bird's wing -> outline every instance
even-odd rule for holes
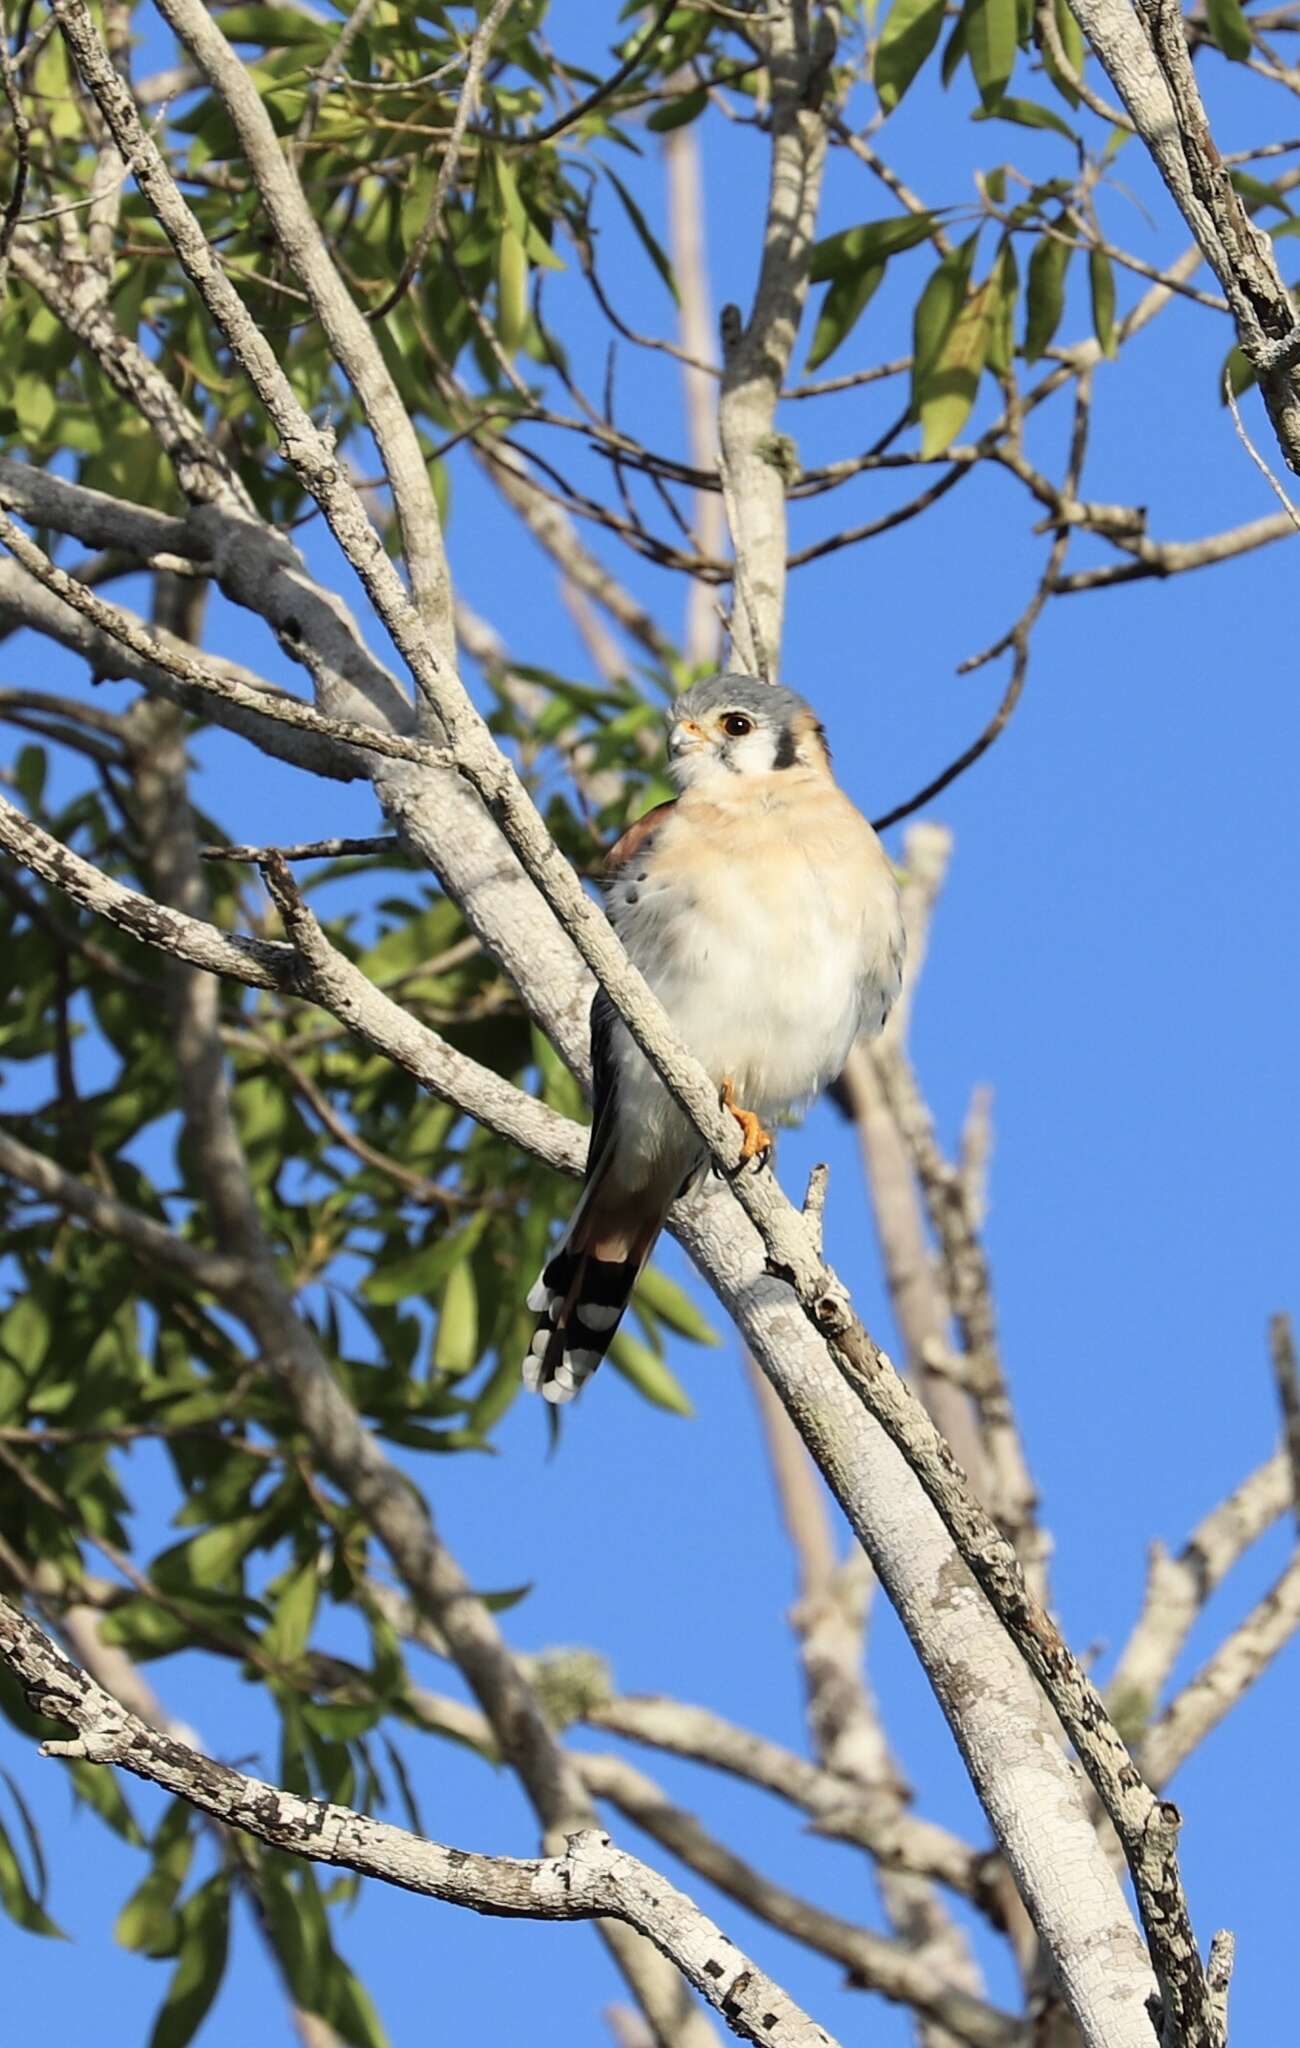
[[[619,1015],[605,990],[598,989],[593,999],[591,1018],[592,1085],[593,1119],[590,1132],[586,1176],[590,1184],[604,1154],[612,1144],[617,1120],[617,1067],[613,1054],[613,1034]]]
[[[649,850],[648,843],[675,808],[675,800],[669,800],[654,807],[627,828],[605,855],[604,872],[607,879],[616,878],[626,864],[639,854]]]

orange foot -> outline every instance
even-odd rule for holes
[[[722,1081],[720,1095],[721,1105],[730,1113],[740,1126],[744,1139],[741,1156],[742,1165],[754,1158],[764,1156],[772,1150],[773,1137],[765,1128],[757,1115],[738,1106],[735,1098],[733,1081],[728,1077]]]

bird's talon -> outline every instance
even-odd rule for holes
[[[729,1112],[742,1129],[743,1141],[740,1162],[741,1168],[757,1157],[761,1166],[769,1161],[773,1145],[773,1139],[756,1114],[739,1106],[735,1100],[734,1085],[729,1077],[722,1082],[720,1094],[721,1106]]]

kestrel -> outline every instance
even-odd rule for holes
[[[668,738],[669,770],[681,793],[632,824],[607,856],[607,908],[617,934],[742,1128],[746,1161],[771,1148],[766,1123],[812,1098],[840,1073],[856,1036],[881,1029],[900,987],[904,945],[898,890],[887,858],[871,826],[834,781],[824,731],[810,705],[792,690],[724,674],[694,686],[670,708]],[[602,990],[592,1006],[593,1119],[584,1189],[564,1235],[527,1299],[540,1321],[522,1368],[525,1383],[554,1404],[572,1398],[604,1356],[674,1199],[696,1184],[708,1162],[707,1148],[667,1092]]]

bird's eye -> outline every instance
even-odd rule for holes
[[[753,721],[747,716],[736,711],[724,716],[722,722],[725,733],[732,738],[741,738],[754,730]]]

